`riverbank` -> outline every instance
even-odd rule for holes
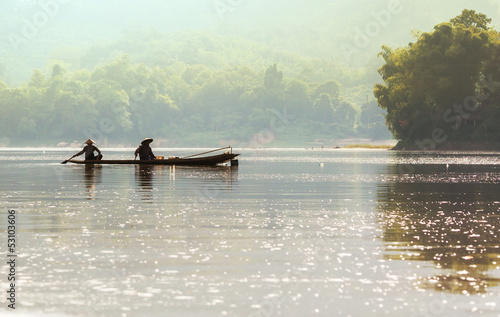
[[[343,148],[362,149],[387,149],[389,150],[394,148],[394,145],[384,144],[351,144],[343,147]]]
[[[419,151],[490,151],[488,152],[495,151],[493,152],[500,151],[500,143],[482,142],[459,142],[455,141],[451,142],[449,141],[438,144],[433,142],[429,142],[425,143],[423,142],[407,141],[399,140],[392,150]]]

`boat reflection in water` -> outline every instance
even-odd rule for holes
[[[96,189],[97,184],[101,183],[102,179],[102,166],[94,165],[85,165],[84,170],[84,185],[87,191],[87,199],[89,200],[93,200],[95,199]]]
[[[137,192],[141,194],[141,200],[153,202],[153,194],[155,191],[165,199],[175,195],[176,189],[183,193],[190,193],[191,199],[204,200],[215,199],[223,192],[231,190],[233,183],[238,179],[237,166],[205,166],[201,167],[150,165],[135,165],[135,178],[137,186]]]
[[[212,167],[208,166],[208,167],[199,168],[197,169],[189,168],[189,174],[183,174],[191,178],[196,178],[196,180],[193,184],[193,193],[195,199],[206,201],[231,198],[225,194],[230,194],[233,188],[233,185],[237,183],[238,177],[238,166],[222,166]],[[183,172],[188,170],[183,167]]]
[[[378,193],[383,227],[383,238],[385,245],[385,258],[393,260],[420,261],[432,262],[439,273],[433,276],[421,277],[414,283],[417,288],[464,294],[481,294],[500,284],[498,270],[500,266],[500,203],[498,197],[498,188],[500,181],[500,170],[498,166],[480,166],[466,165],[451,167],[432,165],[416,165],[411,168],[412,174],[406,174],[404,166],[395,166],[389,175],[394,178],[385,186],[381,187]]]
[[[141,200],[152,202],[153,198],[153,177],[156,169],[154,165],[135,165],[135,179],[138,186],[138,192],[141,193]]]

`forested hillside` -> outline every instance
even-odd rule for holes
[[[391,0],[328,1],[320,0],[314,2],[277,0],[272,2],[258,0],[250,2],[221,0],[149,1],[145,3],[135,1],[57,0],[24,0],[4,3],[0,15],[2,26],[0,60],[0,143],[7,145],[51,145],[83,139],[91,135],[108,145],[132,144],[146,135],[164,140],[167,145],[190,146],[213,145],[225,142],[258,146],[336,146],[344,138],[391,139],[385,124],[385,111],[377,107],[372,91],[374,83],[382,83],[376,71],[384,62],[376,57],[382,44],[404,44],[410,42],[412,29],[429,28],[437,21],[452,17],[465,6],[465,1],[444,4],[423,0],[417,5]],[[479,1],[473,5],[484,10],[498,10],[498,5],[488,1]]]
[[[233,66],[218,71],[199,64],[191,65],[179,63],[167,67],[151,66],[132,63],[129,56],[125,55],[111,63],[100,67],[91,72],[84,70],[69,72],[60,64],[54,64],[49,75],[37,69],[26,84],[16,88],[9,88],[3,82],[0,87],[0,133],[16,144],[42,144],[54,145],[60,142],[70,142],[91,137],[108,146],[126,144],[146,136],[162,139],[165,146],[213,146],[222,143],[251,146],[282,145],[333,145],[340,139],[354,137],[365,137],[375,139],[383,139],[389,137],[384,124],[383,112],[373,104],[368,103],[359,109],[341,96],[341,87],[336,80],[327,80],[319,82],[286,77],[276,63],[259,72],[247,66]]]

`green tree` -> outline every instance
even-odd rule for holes
[[[267,89],[274,89],[278,88],[282,85],[283,77],[283,73],[282,71],[278,71],[277,66],[276,64],[273,65],[268,67],[265,72],[264,79],[264,87]]]
[[[326,93],[322,93],[319,97],[315,102],[313,106],[313,119],[319,121],[327,123],[331,123],[336,121],[336,118],[334,116],[334,111],[333,106],[330,95]]]
[[[285,102],[285,106],[288,112],[292,113],[296,116],[303,116],[310,113],[312,108],[312,104],[308,92],[308,87],[306,83],[295,79],[288,82],[284,94]]]
[[[340,91],[340,86],[338,82],[334,80],[329,80],[321,84],[316,88],[314,89],[313,98],[317,98],[322,94],[324,93],[329,95],[331,99],[336,99],[339,97]]]
[[[378,71],[385,83],[375,85],[374,94],[380,107],[387,110],[386,124],[397,139],[411,141],[429,136],[433,129],[446,123],[442,119],[447,111],[455,105],[460,104],[469,96],[474,96],[489,54],[490,36],[484,24],[489,21],[484,16],[470,11],[464,11],[463,15],[459,16],[448,23],[443,23],[435,26],[432,32],[418,35],[417,41],[405,47],[393,50],[385,46],[379,56],[383,57],[385,63]]]
[[[29,87],[32,88],[39,89],[46,88],[46,79],[43,73],[39,70],[34,70],[29,83],[28,84]]]
[[[56,77],[64,74],[65,72],[64,68],[59,64],[55,64],[52,68],[52,73],[51,78],[55,78]]]
[[[133,126],[132,122],[130,119],[130,107],[128,94],[122,89],[120,83],[112,80],[100,80],[91,86],[92,95],[95,100],[96,109],[99,111],[100,119],[109,120],[110,124],[103,130],[108,130],[109,133],[117,133],[130,131]]]
[[[336,121],[343,125],[345,127],[350,130],[353,128],[356,118],[357,112],[348,101],[341,101],[339,105],[335,108],[335,112],[334,116],[336,117]]]
[[[101,80],[111,80],[120,84],[123,89],[129,91],[135,87],[139,84],[144,82],[138,75],[131,65],[131,59],[129,55],[124,55],[114,61],[110,64],[106,65],[95,70],[92,74],[92,79],[95,83]]]
[[[69,136],[73,138],[78,138],[87,130],[98,128],[99,116],[99,111],[97,110],[95,100],[91,97],[90,86],[89,82],[73,81],[68,81],[63,84],[54,103],[53,125],[49,132],[52,137],[56,137]]]
[[[10,138],[15,138],[20,127],[19,123],[22,117],[30,116],[29,109],[29,99],[26,87],[22,87],[20,88],[6,89],[1,92],[0,99],[0,131],[3,131],[2,136]]]
[[[476,13],[474,10],[470,10],[464,9],[460,15],[450,20],[453,25],[461,24],[468,28],[477,28],[483,30],[488,30],[488,25],[492,22],[491,18],[489,18],[484,14],[480,13]]]

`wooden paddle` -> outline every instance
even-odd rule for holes
[[[62,162],[61,163],[61,164],[65,164],[71,160],[74,156],[72,156],[72,157]]]

